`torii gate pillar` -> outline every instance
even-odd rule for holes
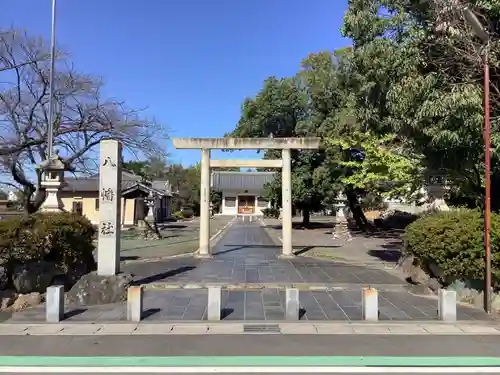
[[[259,162],[269,167],[282,167],[282,207],[283,211],[282,230],[282,238],[283,244],[282,257],[293,257],[292,236],[292,197],[291,174],[291,149],[319,149],[320,139],[315,137],[307,138],[173,138],[173,146],[178,149],[200,149],[202,153],[201,164],[200,214],[200,234],[198,256],[203,257],[211,257],[210,246],[210,165],[215,166],[221,164],[228,166],[231,161],[210,161],[210,149],[236,150],[251,149],[255,150],[264,149],[282,149],[282,161],[274,160],[256,161],[256,167],[260,166]]]

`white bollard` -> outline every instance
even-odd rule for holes
[[[127,291],[127,321],[140,322],[142,318],[143,302],[143,290],[142,286],[130,286]]]
[[[207,320],[221,320],[221,291],[222,293],[221,287],[208,287],[208,291],[207,314]]]
[[[60,285],[48,287],[46,293],[46,322],[56,323],[64,319],[64,286]]]
[[[457,319],[457,302],[456,291],[443,289],[440,289],[438,293],[438,316],[439,320],[451,322],[455,322]]]
[[[286,320],[299,320],[299,312],[300,307],[299,298],[299,290],[294,288],[286,288],[286,304],[285,309],[286,307],[285,314]]]
[[[362,310],[363,320],[370,321],[378,321],[379,316],[378,305],[378,290],[371,288],[363,288],[362,293]]]

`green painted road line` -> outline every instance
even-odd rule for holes
[[[332,366],[355,367],[474,367],[500,366],[500,358],[490,357],[404,357],[374,356],[305,356],[301,357],[293,356],[235,356],[201,357],[180,356],[172,357],[111,357],[107,356],[97,357],[47,357],[25,356],[0,356],[0,367],[88,367],[205,367],[216,366],[220,367],[229,366],[237,367],[268,366],[283,367]]]

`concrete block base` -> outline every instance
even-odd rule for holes
[[[51,286],[47,288],[46,295],[46,322],[56,323],[64,319],[64,286],[61,285],[57,286]]]
[[[127,321],[140,322],[142,318],[143,304],[143,288],[140,286],[130,286],[127,291]]]
[[[214,256],[210,254],[203,254],[197,253],[194,255],[196,258],[203,259],[212,259]]]
[[[221,310],[222,306],[221,301],[222,294],[221,291],[221,287],[209,287],[208,290],[207,316],[207,320],[213,320],[217,321],[221,320]]]
[[[278,254],[278,259],[292,259],[296,258],[296,255],[292,254],[288,255],[289,254],[280,254],[279,256]]]
[[[451,322],[455,322],[457,319],[457,298],[456,291],[448,290],[444,289],[440,289],[438,293],[438,318],[443,321]]]
[[[379,316],[378,305],[378,292],[376,289],[368,288],[364,288],[362,291],[362,306],[363,320],[370,321],[378,321]]]
[[[286,305],[285,318],[290,321],[299,320],[300,305],[299,300],[299,290],[292,288],[286,288]]]

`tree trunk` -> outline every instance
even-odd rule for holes
[[[35,192],[29,185],[24,188],[23,196],[22,201],[23,199],[23,205],[25,213],[32,214],[38,211],[40,207],[43,203],[45,199],[45,192],[42,188]],[[35,194],[34,198],[32,200],[33,194]]]
[[[358,196],[353,190],[349,190],[346,194],[347,196],[349,207],[352,213],[354,221],[356,222],[356,225],[360,230],[365,231],[367,230],[368,222],[364,213],[359,204]]]
[[[305,226],[309,225],[310,223],[310,209],[307,207],[302,210],[302,225]]]

